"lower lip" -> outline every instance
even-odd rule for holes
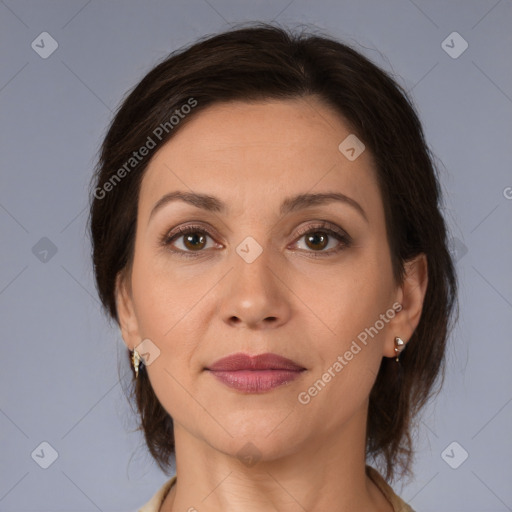
[[[227,371],[215,371],[209,370],[214,376],[227,386],[237,390],[249,393],[262,393],[276,388],[294,380],[300,376],[303,370],[299,371],[281,370],[249,370]]]

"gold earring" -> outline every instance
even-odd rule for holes
[[[396,362],[399,362],[399,356],[402,351],[405,347],[405,342],[399,337],[395,337],[395,338],[394,342],[395,346],[394,350],[396,354]]]
[[[135,370],[135,377],[138,378],[139,370],[139,366],[142,359],[141,359],[140,355],[136,349],[134,347],[131,358],[133,366]]]

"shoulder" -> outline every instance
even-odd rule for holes
[[[366,472],[369,477],[382,492],[391,504],[395,512],[413,512],[415,511],[398,496],[394,492],[390,486],[383,478],[377,470],[370,466],[366,466]],[[167,494],[176,480],[176,476],[173,476],[172,478],[165,482],[146,504],[139,508],[137,512],[158,512]]]
[[[176,476],[174,476],[165,482],[146,504],[139,508],[137,512],[158,512],[167,494],[176,480]]]
[[[369,477],[381,491],[391,504],[393,508],[394,512],[414,512],[414,510],[408,505],[398,496],[396,495],[391,487],[384,479],[377,470],[370,466],[366,466],[366,473]]]

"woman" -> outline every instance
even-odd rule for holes
[[[275,26],[259,25],[215,35],[173,54],[146,75],[121,105],[105,138],[93,185],[90,221],[96,282],[105,310],[119,325],[133,365],[133,391],[147,445],[159,467],[168,472],[175,456],[176,474],[141,508],[141,512],[212,511],[399,511],[411,511],[386,482],[409,473],[412,464],[411,421],[433,392],[442,370],[444,350],[456,300],[456,278],[449,252],[437,177],[418,117],[402,89],[389,76],[353,49],[326,37],[291,33]],[[371,460],[381,472],[366,464]]]

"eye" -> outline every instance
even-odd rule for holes
[[[338,252],[350,245],[352,240],[348,234],[333,224],[324,221],[318,225],[313,226],[309,225],[299,231],[300,239],[305,238],[306,249],[300,249],[311,253],[312,257],[319,257],[328,256]],[[333,243],[336,239],[338,243],[334,243],[334,247],[329,250],[325,250],[332,241]]]
[[[314,257],[320,257],[332,255],[351,245],[352,239],[345,231],[330,222],[323,221],[316,225],[310,225],[300,229],[298,233],[299,237],[294,244],[296,246],[301,238],[305,238],[306,249],[299,248],[301,251],[308,252]],[[214,247],[222,248],[222,245],[213,243],[208,246],[208,237],[213,241],[213,236],[208,230],[201,226],[197,225],[189,225],[187,226],[180,226],[170,233],[164,235],[161,239],[161,245],[165,246],[172,252],[185,257],[193,257],[197,256],[206,249]],[[330,244],[337,240],[338,244],[334,244],[334,248],[325,250]]]
[[[188,226],[181,226],[169,234],[164,235],[161,241],[162,245],[168,246],[171,251],[187,257],[188,256],[195,256],[192,253],[202,252],[203,249],[208,248],[207,243],[207,238],[213,239],[210,233],[204,228],[200,226],[190,225]],[[176,249],[172,247],[176,241],[180,242],[181,246]]]

